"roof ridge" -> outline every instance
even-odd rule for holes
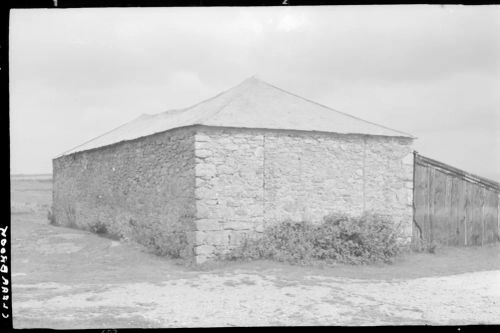
[[[404,132],[390,128],[386,126],[369,121],[352,115],[332,108],[328,106],[322,104],[308,99],[280,88],[262,80],[254,78],[260,82],[285,93],[304,100],[311,103],[315,104],[319,106],[346,116],[377,126],[381,127],[388,130],[403,134],[406,136],[410,136],[411,138],[416,139],[416,137],[409,133]]]
[[[200,122],[207,119],[208,118],[216,116],[218,114],[226,108],[234,100],[235,96],[231,97],[233,98],[228,99],[224,105],[223,105],[216,111],[209,115],[202,115],[195,121]],[[247,82],[251,79],[255,79],[255,77],[253,76],[251,77],[246,79],[236,86],[233,87],[225,91],[224,93],[227,93],[233,90],[234,90],[242,85],[246,82]]]
[[[185,108],[178,110],[186,111],[191,109],[197,106],[205,103],[215,99],[218,97],[223,95],[239,87],[244,83],[250,79],[247,79],[241,82],[237,85],[227,89],[211,97],[201,101],[195,104]]]

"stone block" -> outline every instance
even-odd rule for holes
[[[413,204],[413,190],[407,190],[407,205],[412,206]]]
[[[413,174],[414,170],[413,169],[413,165],[404,165],[404,180],[413,180]]]
[[[205,158],[209,157],[213,155],[212,151],[208,149],[196,149],[196,157],[204,159]]]
[[[229,207],[240,207],[242,204],[241,203],[229,200],[229,201],[226,202],[226,206]]]
[[[206,142],[211,141],[211,137],[203,133],[196,133],[195,136],[196,143],[201,142]]]
[[[402,163],[405,165],[412,165],[413,167],[413,160],[414,156],[413,153],[411,153],[407,154],[402,160]]]
[[[224,231],[224,235],[227,242],[225,245],[228,248],[233,248],[241,244],[245,239],[250,237],[254,237],[252,232],[250,231],[244,231],[226,230],[228,231]]]
[[[195,226],[196,230],[201,231],[213,231],[222,230],[222,226],[220,222],[218,220],[214,219],[197,219],[199,220],[195,220]]]
[[[196,264],[202,264],[208,261],[209,261],[212,256],[213,255],[208,255],[200,254],[195,256],[195,260],[194,260]]]
[[[225,242],[224,235],[222,231],[195,231],[196,244],[199,245],[211,245],[213,246],[226,243]]]
[[[235,209],[235,213],[236,215],[241,217],[249,215],[248,214],[248,213],[246,209],[241,208],[236,210]]]
[[[235,170],[229,166],[224,164],[222,165],[218,165],[217,168],[217,172],[220,174],[232,174],[236,172],[236,170]]]
[[[256,148],[255,148],[254,152],[254,156],[257,158],[261,158],[263,157],[265,152],[263,147],[258,147]]]
[[[213,199],[213,197],[217,194],[215,193],[211,189],[204,187],[199,187],[195,188],[195,198],[198,199]]]
[[[212,214],[211,213],[210,206],[204,202],[200,200],[197,200],[196,205],[196,218],[201,219],[208,219],[210,218]]]
[[[194,247],[195,251],[194,251],[196,256],[202,255],[203,256],[212,255],[215,249],[215,247],[211,245],[198,245]]]
[[[214,177],[216,174],[216,169],[215,165],[206,163],[201,163],[196,165],[195,169],[196,175],[197,176],[203,179],[210,178]]]
[[[254,230],[259,233],[260,233],[264,232],[265,228],[264,223],[256,223]]]
[[[195,150],[207,149],[208,150],[212,149],[213,147],[210,142],[198,141],[196,141],[195,144]]]
[[[224,230],[249,230],[253,229],[255,224],[254,222],[242,221],[227,221],[222,224]]]

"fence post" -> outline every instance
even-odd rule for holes
[[[468,182],[464,182],[464,195],[465,201],[464,210],[465,208],[464,217],[464,246],[467,246],[468,234],[467,225],[468,219],[469,217],[467,212],[468,212],[467,208],[470,203],[469,202],[469,192],[468,190],[469,184]]]
[[[481,242],[481,246],[485,245],[484,244],[485,230],[485,219],[484,215],[485,201],[486,192],[484,187],[482,187],[482,199],[481,206],[482,204],[481,211],[481,221],[482,231]]]

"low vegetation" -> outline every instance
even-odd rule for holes
[[[269,227],[258,237],[251,235],[243,240],[239,246],[232,249],[229,253],[219,254],[219,259],[226,260],[241,260],[270,259],[276,261],[307,265],[319,263],[324,264],[344,263],[353,264],[363,264],[375,262],[391,262],[403,249],[398,240],[400,235],[392,220],[385,216],[370,213],[366,213],[360,217],[352,217],[340,214],[329,214],[320,225],[307,222],[296,222],[288,221]],[[129,222],[134,240],[150,249],[156,254],[176,259],[189,257],[189,247],[187,234],[184,227],[185,223],[179,223],[164,225],[153,223],[145,225],[130,218]],[[106,238],[119,239],[119,235],[110,232],[106,224],[101,221],[97,221],[85,228]],[[75,227],[75,213],[73,208],[68,206],[65,212],[71,227]],[[49,211],[48,216],[50,224],[57,225],[53,213]]]
[[[284,262],[300,264],[310,264],[315,262],[361,264],[376,262],[392,262],[393,258],[404,249],[398,240],[399,234],[392,221],[386,217],[379,215],[368,213],[360,217],[351,217],[344,215],[332,214],[325,217],[323,223],[317,225],[307,222],[295,222],[287,221],[267,228],[259,238],[246,238],[240,246],[223,255],[223,259],[236,260],[269,259]]]
[[[165,256],[175,259],[187,256],[186,251],[188,251],[188,241],[186,231],[182,223],[172,224],[166,224],[161,226],[157,224],[144,225],[130,218],[129,223],[133,230],[135,240],[153,251],[156,255]]]
[[[117,234],[110,232],[108,228],[104,222],[100,221],[95,221],[94,223],[89,225],[88,228],[90,231],[102,237],[108,238],[114,240],[120,240],[121,236]]]

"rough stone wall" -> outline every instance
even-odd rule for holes
[[[53,207],[56,223],[88,229],[104,226],[109,233],[133,239],[161,253],[174,253],[179,249],[182,257],[192,257],[193,233],[193,221],[195,213],[194,187],[195,181],[194,144],[194,128],[181,128],[159,134],[98,149],[76,153],[53,160],[54,188]]]
[[[375,211],[391,215],[396,223],[401,223],[400,226],[405,236],[405,242],[411,242],[413,222],[413,174],[414,170],[413,161],[413,150],[408,139],[402,139],[394,138],[390,139],[384,138],[374,138],[366,145],[365,156],[365,195],[366,209]]]
[[[324,216],[332,212],[342,212],[357,216],[367,209],[392,216],[396,223],[402,222],[409,241],[411,236],[412,216],[413,157],[410,139],[356,135],[251,129],[239,129],[196,126],[177,129],[135,140],[54,159],[54,191],[53,210],[57,223],[90,229],[103,224],[109,233],[133,239],[162,253],[181,247],[183,257],[194,257],[198,263],[237,245],[246,234],[258,235],[267,226],[287,220],[321,222]]]
[[[413,172],[411,140],[400,138],[287,131],[198,127],[195,138],[196,170],[196,212],[195,251],[198,263],[204,261],[218,252],[222,252],[236,245],[246,233],[259,234],[266,226],[289,219],[296,221],[306,220],[314,223],[321,222],[324,216],[332,212],[342,212],[352,215],[360,215],[365,209],[391,215],[396,223],[402,222],[407,241],[411,238],[412,208],[412,184]]]
[[[263,177],[263,135],[255,131],[245,131],[221,130],[209,128],[199,128],[195,137],[196,173],[196,212],[195,251],[198,262],[203,262],[215,253],[219,253],[237,245],[247,232],[263,232],[263,210],[264,206]]]
[[[266,167],[265,174],[266,186],[265,191],[266,199],[265,216],[266,224],[277,223],[287,219],[299,221],[321,222],[324,216],[332,212],[341,212],[353,215],[360,215],[363,211],[363,160],[364,142],[363,137],[306,133],[288,133],[270,133],[265,136],[265,159]]]

